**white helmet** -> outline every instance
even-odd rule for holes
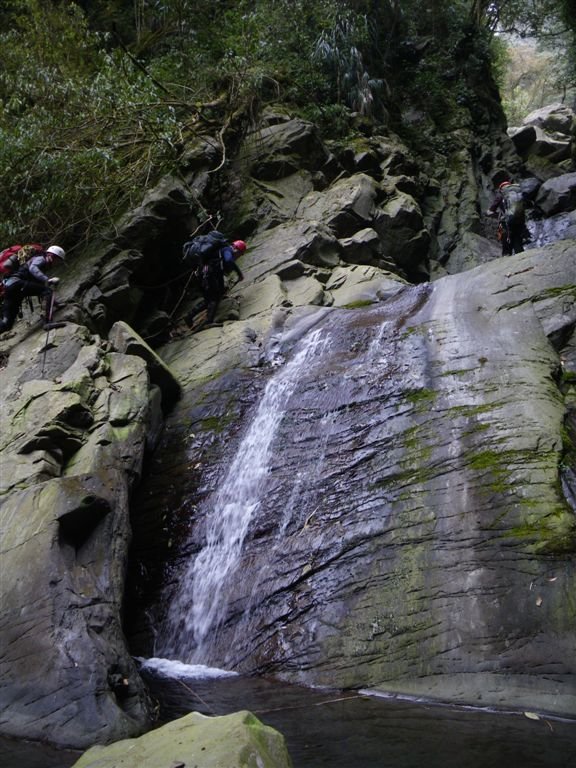
[[[65,260],[65,253],[64,249],[59,246],[55,245],[51,245],[47,250],[46,252],[54,255],[63,260]]]

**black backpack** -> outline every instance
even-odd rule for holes
[[[192,269],[197,267],[209,265],[218,263],[220,259],[220,250],[228,244],[228,239],[220,232],[215,230],[207,234],[198,236],[187,242],[183,246],[183,259],[186,266]]]

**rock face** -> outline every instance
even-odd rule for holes
[[[566,346],[576,322],[574,243],[567,243],[505,259],[422,286],[404,288],[371,309],[284,311],[271,329],[262,315],[169,346],[163,354],[184,385],[185,395],[170,421],[157,464],[148,479],[138,509],[142,517],[163,498],[162,515],[178,508],[172,533],[180,526],[190,531],[155,613],[155,655],[267,674],[309,685],[376,688],[458,701],[576,714],[576,680],[573,653],[576,529],[573,461],[564,426],[573,416],[573,347]],[[189,359],[205,362],[190,369]]]
[[[418,162],[397,136],[372,134],[347,147],[325,147],[312,126],[296,118],[269,114],[233,155],[222,188],[227,231],[249,239],[241,264],[246,280],[230,288],[216,318],[221,326],[162,341],[198,303],[198,287],[181,267],[181,244],[200,223],[199,199],[208,203],[219,143],[201,140],[182,156],[182,179],[167,178],[119,222],[115,236],[67,262],[58,293],[66,326],[46,333],[24,320],[0,340],[1,428],[0,517],[3,529],[0,589],[2,733],[77,747],[131,736],[149,727],[151,706],[124,642],[121,614],[127,613],[133,649],[147,655],[157,628],[162,651],[308,683],[429,693],[451,700],[522,703],[531,695],[552,711],[574,711],[569,630],[573,622],[574,474],[574,242],[499,262],[497,243],[482,236],[482,219],[496,168],[520,169],[511,139],[498,146],[496,132],[473,142],[471,129],[457,129],[450,135],[450,162]],[[207,574],[192,607],[177,596],[176,579],[193,578],[195,567]],[[122,605],[130,534],[129,506],[137,540],[129,602]],[[537,197],[545,179],[535,176],[530,199]],[[573,221],[555,230],[571,235]]]
[[[162,388],[151,385],[146,363],[140,356],[124,354],[83,327],[70,324],[49,332],[33,333],[12,350],[0,375],[4,400],[0,413],[1,506],[0,515],[2,533],[0,621],[1,647],[0,729],[7,734],[79,747],[138,733],[150,722],[151,704],[127,649],[121,625],[121,611],[129,537],[129,494],[140,477],[146,443],[153,446],[154,426],[161,416]]]
[[[544,181],[572,170],[576,156],[574,140],[576,136],[576,117],[572,109],[562,104],[552,104],[530,114],[523,121],[522,126],[508,129],[510,136],[524,164],[524,175],[532,175]]]
[[[221,768],[229,765],[238,768],[291,768],[291,762],[282,736],[275,730],[262,724],[257,718],[246,711],[223,717],[209,717],[196,713],[192,713],[136,739],[120,741],[108,747],[95,747],[89,750],[74,764],[73,768],[115,768],[121,764],[124,768],[156,768],[161,765],[203,768]]]
[[[537,195],[536,202],[539,207],[548,217],[564,211],[570,211],[576,209],[576,172],[562,175],[544,182],[540,188]]]

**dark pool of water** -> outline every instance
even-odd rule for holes
[[[45,745],[0,737],[0,768],[69,768],[79,759],[81,752],[54,749]]]
[[[169,721],[195,710],[208,714],[221,715],[245,709],[254,713],[265,723],[276,728],[284,734],[295,768],[576,768],[576,721],[541,716],[539,720],[528,719],[525,714],[466,709],[429,703],[367,697],[348,693],[310,690],[259,679],[227,678],[216,680],[173,679],[146,672],[146,679],[153,695],[159,702],[162,721]],[[30,744],[0,740],[0,767],[5,768],[68,768],[78,759],[79,753],[54,750]]]
[[[168,679],[150,676],[148,680],[152,692],[160,702],[162,718],[173,719],[194,710],[210,714],[224,714],[243,709],[249,710],[284,734],[295,768],[576,768],[576,721],[547,718],[532,721],[523,714],[476,710],[427,703],[368,697],[338,692],[312,691],[271,681],[234,678],[213,681]]]

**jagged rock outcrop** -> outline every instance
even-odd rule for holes
[[[536,203],[543,213],[547,216],[552,216],[561,212],[570,211],[576,209],[576,172],[561,175],[543,183],[538,192],[536,199]]]
[[[575,157],[574,140],[576,136],[576,116],[571,108],[563,104],[552,104],[530,113],[522,122],[522,126],[509,128],[509,134],[523,162],[526,175],[532,175],[542,182],[573,170]]]
[[[113,335],[117,346],[91,334],[85,327],[69,324],[61,328],[28,334],[5,357],[0,377],[4,401],[0,413],[0,471],[2,547],[0,571],[0,680],[0,728],[4,734],[78,747],[140,733],[151,721],[153,707],[126,646],[121,620],[128,546],[130,540],[129,507],[131,491],[140,479],[145,451],[155,445],[163,411],[172,401],[178,385],[151,350],[147,351],[148,363],[130,347],[125,329],[118,328]]]
[[[468,127],[456,130],[450,136],[450,164],[440,152],[428,152],[428,160],[421,162],[397,136],[389,133],[358,137],[353,146],[323,144],[314,126],[300,119],[268,111],[242,141],[215,192],[209,187],[219,164],[218,144],[208,138],[199,140],[182,154],[180,177],[169,176],[147,193],[140,207],[123,216],[107,239],[93,242],[80,259],[72,255],[62,273],[57,318],[82,324],[105,336],[114,322],[125,321],[155,347],[167,339],[171,328],[198,309],[200,291],[180,258],[182,243],[203,226],[224,226],[228,235],[248,238],[251,252],[259,251],[260,259],[251,262],[248,282],[257,282],[278,269],[280,261],[298,260],[310,266],[305,277],[324,283],[327,271],[343,264],[369,264],[416,282],[483,263],[487,256],[472,245],[463,261],[460,244],[472,234],[483,234],[482,215],[492,193],[492,175],[498,167],[515,171],[519,162],[510,140],[504,148],[497,145],[500,133],[477,138]],[[308,280],[306,289],[318,304],[331,301]],[[215,213],[207,218],[216,198],[227,216],[225,227]],[[224,318],[237,318],[237,305],[225,306]]]

